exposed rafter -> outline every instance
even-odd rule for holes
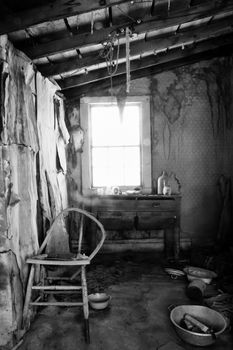
[[[29,57],[33,59],[37,58],[44,57],[69,50],[71,50],[85,46],[99,44],[105,41],[111,33],[119,28],[120,25],[98,30],[92,34],[90,33],[76,34],[71,37],[58,39],[36,45],[24,46],[18,45],[18,48],[22,49]],[[215,6],[217,5],[212,1],[206,4],[193,7],[185,11],[174,11],[171,16],[165,19],[152,18],[150,17],[141,24],[135,24],[135,30],[137,34],[163,29],[174,25],[186,23],[190,21],[204,18],[208,16],[211,16],[217,13],[224,13],[233,10],[233,2],[221,8]],[[133,23],[126,23],[124,25],[128,25]]]
[[[131,57],[135,56],[139,56],[148,53],[153,52],[154,50],[158,51],[175,46],[184,45],[191,42],[196,41],[204,40],[231,32],[233,35],[233,29],[231,25],[233,22],[233,17],[230,18],[208,24],[209,25],[205,24],[200,27],[193,29],[190,34],[188,31],[180,32],[177,34],[172,33],[165,37],[160,37],[156,39],[144,41],[140,41],[132,42],[130,47],[130,51]],[[39,66],[39,70],[46,76],[51,76],[56,75],[75,70],[79,70],[100,64],[104,62],[102,57],[95,53],[86,58],[78,59],[77,57],[70,59],[63,63],[47,64],[43,66]],[[125,48],[123,44],[120,49],[119,55],[119,59],[125,59]]]
[[[112,67],[114,72],[112,79],[114,85],[125,82],[126,72],[126,28],[130,29],[130,54],[129,58],[131,79],[153,74],[178,66],[232,52],[233,42],[233,0],[158,0],[152,1],[128,0],[32,0],[24,2],[0,0],[0,34],[7,33],[9,38],[15,46],[31,58],[36,67],[41,73],[57,82],[61,87],[64,94],[69,97],[91,92],[93,88],[110,88],[110,82],[109,75]]]
[[[190,56],[200,54],[206,54],[206,52],[215,50],[220,49],[227,46],[228,48],[232,47],[232,53],[233,51],[233,35],[229,35],[224,38],[223,37],[216,39],[216,38],[209,41],[203,41],[186,47],[174,50],[169,51],[165,54],[156,55],[152,55],[142,59],[135,60],[131,62],[131,73],[133,72],[153,66],[159,67],[163,63],[174,61],[181,58],[184,59]],[[109,78],[106,68],[93,71],[88,74],[79,75],[65,79],[60,82],[60,85],[63,90],[76,86],[80,86]],[[125,64],[120,64],[116,73],[115,76],[125,74],[126,71]]]
[[[23,11],[19,12],[12,12],[11,14],[0,16],[0,34],[3,34],[18,30],[27,28],[34,25],[45,22],[59,19],[81,14],[116,5],[121,5],[119,4],[130,2],[130,0],[107,0],[103,1],[97,0],[80,0],[76,1],[58,0],[52,0],[54,1],[49,1],[45,4],[33,8],[29,8]]]
[[[219,51],[219,48],[214,48],[212,49],[209,47],[205,50],[198,52],[199,49],[193,50],[191,56],[188,51],[178,52],[173,52],[169,53],[160,60],[160,63],[155,64],[155,65],[136,70],[131,73],[131,80],[147,77],[172,69],[191,64],[198,62],[202,60],[206,60],[211,58],[225,56],[233,53],[233,44],[231,43],[230,45],[222,46]],[[86,94],[96,93],[97,90],[102,91],[105,89],[110,90],[110,84],[109,79],[105,78],[105,79],[88,84],[61,91],[65,96],[68,100],[77,99]],[[117,86],[125,83],[125,74],[119,74],[121,75],[114,76],[112,80],[113,84],[113,87],[117,87]]]

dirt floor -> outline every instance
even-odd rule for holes
[[[39,309],[30,329],[25,335],[20,350],[82,350],[86,349],[93,350],[172,350],[185,349],[189,350],[201,348],[196,346],[192,346],[182,341],[176,333],[170,319],[170,313],[168,309],[169,305],[196,304],[186,296],[187,279],[183,277],[172,279],[164,270],[164,266],[161,259],[151,254],[144,254],[126,253],[120,256],[111,254],[104,258],[100,256],[88,269],[88,286],[89,292],[104,291],[111,295],[111,301],[109,307],[102,311],[90,310],[90,328],[91,342],[88,346],[85,342],[83,328],[83,318],[81,308],[70,308],[48,307]],[[228,350],[233,349],[233,338],[229,329],[208,348],[214,350]]]

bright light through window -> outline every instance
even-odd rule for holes
[[[151,193],[151,144],[150,121],[150,98],[147,96],[127,96],[122,114],[121,115],[116,96],[99,96],[97,97],[84,97],[80,99],[80,125],[84,132],[84,137],[83,152],[81,153],[82,189],[83,194],[88,196],[97,192],[95,188],[103,188],[103,193],[107,195],[106,187],[119,186],[123,193],[128,190],[132,190],[136,187],[140,187],[143,193]]]
[[[134,103],[126,103],[121,116],[120,111],[116,104],[93,104],[90,106],[91,156],[92,187],[127,186],[141,186],[141,155],[140,110],[140,104]]]

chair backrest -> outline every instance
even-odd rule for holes
[[[81,215],[80,223],[79,228],[78,251],[77,256],[82,253],[81,252],[81,248],[83,240],[83,230],[84,224],[83,226],[85,216],[94,221],[99,228],[101,233],[101,236],[99,241],[95,248],[92,251],[88,256],[90,260],[96,255],[102,246],[104,242],[106,235],[106,233],[103,226],[92,214],[85,210],[79,208],[74,207],[70,208],[67,208],[61,211],[54,220],[51,226],[47,232],[47,234],[45,238],[38,251],[38,254],[42,254],[42,253],[50,239],[53,233],[55,234],[56,232],[55,228],[57,224],[60,220],[66,216],[71,212],[82,214]]]

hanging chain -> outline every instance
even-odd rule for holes
[[[110,76],[115,74],[116,73],[118,68],[119,52],[120,48],[119,39],[119,35],[116,35],[118,34],[114,32],[106,43],[103,44],[104,46],[99,55],[103,58],[104,58],[106,62],[107,68],[108,73]],[[115,42],[117,42],[117,50],[116,57],[114,60],[114,52]]]
[[[119,33],[115,31],[110,35],[108,40],[104,43],[103,44],[103,49],[99,52],[100,57],[104,58],[106,63],[108,75],[110,76],[111,88],[111,96],[112,94],[112,76],[117,72],[119,60],[120,42],[119,37]],[[130,37],[132,33],[131,29],[128,27],[126,27],[125,32],[125,36],[126,58],[126,92],[129,93],[130,87]],[[116,45],[117,47],[116,57],[114,59],[114,49]],[[118,43],[115,45],[116,41]]]

